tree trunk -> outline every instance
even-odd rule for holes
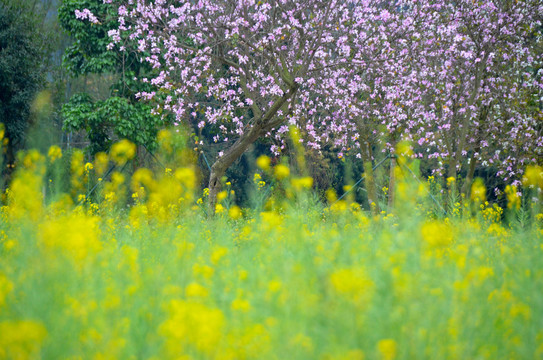
[[[365,142],[365,148],[361,150],[362,155],[363,165],[364,170],[365,182],[367,192],[368,202],[370,209],[374,214],[378,214],[380,211],[379,207],[374,175],[372,165],[372,156],[371,145],[369,142]]]
[[[252,144],[261,136],[262,126],[254,125],[249,131],[245,133],[220,157],[214,162],[211,168],[209,183],[209,195],[208,202],[210,214],[214,214],[215,212],[217,195],[221,187],[221,179],[224,175],[226,171],[234,161],[238,159],[248,148]]]
[[[462,195],[466,198],[468,197],[471,186],[473,179],[476,167],[477,160],[475,158],[475,153],[479,151],[478,150],[474,150],[472,154],[470,160],[470,164],[467,175],[461,190]]]
[[[241,135],[239,139],[220,157],[215,161],[211,167],[209,185],[209,192],[208,205],[210,214],[215,214],[217,198],[217,195],[221,187],[221,179],[224,175],[226,171],[234,161],[238,159],[248,148],[252,144],[261,136],[275,127],[281,124],[284,118],[277,118],[276,115],[279,110],[285,111],[289,100],[296,94],[299,84],[293,84],[288,91],[278,98],[273,104],[260,118],[253,122],[252,127]]]
[[[388,196],[388,206],[390,212],[394,207],[395,187],[396,178],[395,180],[396,160],[396,159],[393,155],[390,158],[390,171],[389,175],[390,181],[389,179]]]
[[[456,156],[451,155],[449,159],[449,165],[447,178],[452,178],[456,179],[457,173],[457,168],[456,170],[457,164]],[[451,186],[453,185],[453,182],[450,182]]]

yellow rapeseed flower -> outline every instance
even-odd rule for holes
[[[486,188],[482,179],[481,178],[477,178],[473,183],[471,189],[471,200],[475,202],[480,203],[484,202],[486,199]]]
[[[40,358],[40,351],[42,343],[47,334],[47,330],[41,323],[30,320],[21,320],[19,321],[6,321],[0,322],[0,353],[0,359],[35,359]]]
[[[217,246],[219,247],[215,247],[211,255],[210,259],[212,263],[212,264],[217,265],[222,258],[227,255],[228,251],[229,250],[225,247]]]
[[[383,339],[378,342],[377,347],[377,348],[382,360],[394,360],[397,356],[397,344],[395,340],[391,339]]]
[[[225,209],[221,204],[216,204],[215,208],[215,212],[218,214],[222,213],[226,210]]]
[[[526,168],[526,169],[525,173],[523,177],[523,185],[526,186],[538,186],[543,189],[543,167],[535,165],[531,165]]]
[[[207,289],[203,286],[195,282],[193,282],[186,286],[185,291],[185,295],[188,297],[198,297],[203,298],[207,297],[209,293]]]
[[[167,350],[172,355],[178,356],[181,349],[183,349],[183,345],[193,347],[204,354],[208,357],[215,352],[218,345],[223,335],[223,329],[225,325],[225,318],[220,309],[209,307],[198,302],[178,300],[172,300],[168,305],[168,311],[169,315],[168,319],[161,324],[159,328],[159,334],[165,337]]]
[[[308,177],[295,178],[291,180],[291,184],[295,190],[300,191],[304,189],[311,189],[313,185],[313,178],[308,176]]]
[[[231,305],[231,309],[234,310],[245,312],[247,312],[251,309],[251,305],[247,300],[238,298],[233,301]]]
[[[453,238],[450,227],[446,223],[437,221],[431,221],[423,224],[421,228],[421,234],[423,239],[430,248],[439,248],[449,246],[453,242]]]
[[[507,198],[507,205],[508,209],[516,209],[516,210],[520,209],[521,204],[521,200],[519,196],[517,191],[517,187],[513,185],[507,185],[505,189],[505,193]]]
[[[364,269],[360,268],[345,268],[334,271],[330,276],[330,283],[334,291],[348,300],[359,306],[363,306],[369,303],[373,294],[375,286],[373,281],[369,277]]]
[[[222,191],[217,194],[217,201],[220,202],[226,199],[228,195],[229,194],[225,191]]]
[[[111,152],[111,156],[114,161],[120,166],[124,165],[128,161],[134,158],[136,154],[136,145],[128,140],[124,139],[112,145]]]
[[[290,169],[285,165],[281,164],[277,164],[279,165],[275,166],[274,171],[275,176],[278,180],[282,180],[290,176]]]
[[[107,154],[103,152],[100,152],[95,155],[94,165],[95,171],[98,176],[102,176],[106,171],[109,163],[109,158]]]
[[[48,157],[52,163],[61,158],[62,156],[62,151],[60,147],[56,145],[53,145],[49,148],[48,153]]]
[[[232,205],[234,206],[231,206],[228,212],[229,217],[234,220],[237,220],[241,218],[242,214],[241,208],[236,205]]]
[[[264,155],[262,155],[257,158],[257,162],[256,163],[259,168],[265,171],[269,170],[271,161],[269,157]]]
[[[1,309],[5,302],[7,296],[13,289],[13,283],[5,276],[1,273],[0,274],[0,309]]]

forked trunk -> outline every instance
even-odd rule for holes
[[[224,175],[232,163],[240,157],[248,148],[252,144],[258,139],[261,133],[262,127],[255,125],[250,130],[245,133],[220,157],[215,161],[211,167],[210,177],[208,186],[209,190],[209,194],[208,203],[210,214],[214,214],[216,209],[217,195],[221,188],[221,179]]]

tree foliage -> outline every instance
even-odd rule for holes
[[[414,0],[387,2],[369,0],[245,1],[187,1],[105,0],[116,10],[119,26],[108,33],[119,54],[137,54],[155,70],[154,76],[142,80],[154,87],[139,94],[143,99],[158,101],[154,113],[174,113],[177,122],[189,122],[200,128],[216,128],[214,140],[228,145],[213,163],[209,185],[212,202],[224,171],[257,139],[268,137],[281,141],[291,125],[300,128],[307,145],[318,150],[325,144],[332,144],[342,156],[349,151],[362,159],[369,187],[372,178],[371,169],[377,151],[392,152],[400,139],[410,140],[417,145],[411,156],[435,162],[436,173],[455,178],[469,164],[467,184],[473,176],[472,165],[494,163],[505,178],[518,179],[525,165],[541,158],[542,139],[539,108],[529,104],[540,100],[543,88],[541,73],[532,70],[540,66],[541,18],[543,7],[539,1],[531,0],[493,2]],[[78,17],[96,25],[101,21],[90,10],[81,8]],[[278,154],[285,145],[272,145],[271,152]]]
[[[87,93],[75,94],[63,107],[62,112],[65,130],[72,131],[85,130],[90,144],[91,153],[108,149],[112,137],[127,138],[138,144],[153,147],[158,130],[168,118],[161,118],[152,114],[150,105],[137,101],[135,94],[150,89],[148,85],[134,79],[136,77],[142,77],[149,73],[150,67],[131,54],[118,53],[108,50],[109,39],[108,32],[119,26],[112,6],[105,4],[100,0],[65,0],[59,10],[59,20],[62,27],[73,36],[74,42],[66,51],[63,59],[64,65],[74,77],[94,74],[105,75],[113,74],[114,80],[108,97],[104,99],[94,98]],[[102,20],[95,23],[81,22],[79,8],[91,9]]]
[[[14,161],[14,151],[23,146],[27,130],[31,121],[31,113],[32,105],[37,93],[45,86],[45,76],[47,65],[48,44],[46,43],[45,34],[40,25],[41,20],[25,2],[10,2],[2,0],[0,4],[0,122],[5,124],[6,136],[9,140],[7,151],[8,162]]]

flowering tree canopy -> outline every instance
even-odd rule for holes
[[[224,171],[254,142],[265,135],[279,138],[292,126],[297,126],[306,136],[307,145],[318,149],[323,143],[331,143],[342,151],[353,151],[371,164],[373,148],[389,151],[402,136],[414,140],[419,146],[414,156],[439,159],[438,172],[448,164],[448,174],[455,177],[467,155],[474,161],[503,162],[511,174],[517,162],[534,161],[541,155],[542,142],[540,106],[542,90],[540,49],[542,4],[535,0],[477,2],[462,0],[454,2],[402,0],[391,2],[372,0],[239,0],[198,0],[103,0],[117,8],[119,28],[110,31],[111,47],[121,51],[135,51],[154,68],[154,76],[142,80],[152,85],[154,90],[138,94],[142,99],[159,101],[154,113],[174,113],[177,123],[188,122],[200,128],[211,127],[216,129],[214,141],[230,144],[213,164],[210,179],[210,198],[214,198]],[[75,15],[93,22],[100,22],[89,10],[81,9]]]

